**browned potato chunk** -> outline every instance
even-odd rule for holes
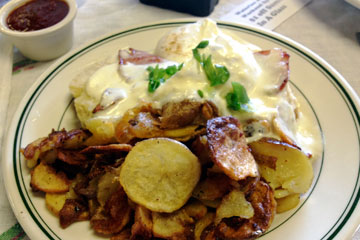
[[[305,193],[311,186],[313,178],[313,169],[310,161],[306,154],[304,153],[297,147],[271,138],[264,138],[249,144],[254,155],[255,159],[260,159],[259,168],[261,175],[270,185],[274,189],[284,189],[290,193]],[[276,164],[275,168],[269,167],[269,163],[266,163],[267,159],[271,161],[276,158]]]
[[[52,167],[48,165],[41,162],[40,164],[35,167],[31,173],[31,183],[30,181],[31,187],[35,190],[37,190],[42,191],[48,193],[64,193],[68,191],[69,191],[70,182],[67,178],[65,174],[63,172],[59,172],[57,173],[55,169]]]
[[[258,172],[257,165],[253,157],[248,148],[246,141],[245,136],[239,121],[235,118],[230,116],[228,117],[220,117],[211,119],[207,123],[207,137],[212,159],[215,164],[222,169],[224,173],[234,180],[238,181],[250,176],[250,177],[254,177],[258,176]]]

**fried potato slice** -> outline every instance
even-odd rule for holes
[[[66,199],[64,206],[62,208],[59,213],[60,225],[63,228],[65,228],[77,221],[86,220],[89,218],[89,211],[88,213],[87,208],[80,200],[72,199]]]
[[[192,239],[193,233],[194,221],[191,217],[187,215],[183,208],[179,210],[172,213],[160,213],[154,212],[152,213],[153,225],[153,235],[156,237],[168,239]]]
[[[109,169],[105,174],[100,177],[97,186],[97,199],[100,205],[101,206],[105,206],[105,205],[107,201],[114,192],[117,191],[120,186],[118,179],[118,177],[119,173],[114,169]]]
[[[288,211],[294,208],[299,204],[300,200],[300,194],[292,194],[282,198],[276,199],[277,205],[277,210],[276,208],[277,213],[280,213]]]
[[[82,150],[81,151],[80,153],[85,154],[107,154],[105,153],[117,154],[121,153],[128,152],[131,150],[132,146],[128,144],[109,144],[107,145],[103,145],[89,146]]]
[[[24,157],[26,161],[29,168],[35,167],[37,163],[39,158],[40,158],[45,154],[50,151],[60,147],[67,149],[74,149],[79,148],[83,146],[86,139],[90,136],[90,132],[80,129],[75,129],[68,132],[64,130],[58,131],[53,131],[46,137],[40,138],[29,144],[25,148],[20,150]]]
[[[198,221],[196,222],[195,227],[194,234],[195,240],[201,240],[201,237],[202,233],[206,227],[213,223],[215,217],[215,213],[211,212],[208,212],[205,216]]]
[[[215,236],[221,239],[254,239],[258,237],[264,233],[270,226],[272,222],[275,215],[276,209],[276,203],[273,191],[271,187],[265,182],[261,180],[257,179],[252,179],[245,187],[243,190],[247,201],[250,202],[254,210],[254,216],[246,221],[240,217],[224,218],[216,227]]]
[[[59,193],[61,194],[55,193],[46,193],[45,196],[45,200],[46,206],[51,212],[57,216],[59,216],[59,213],[63,207],[67,198],[67,197],[66,193]]]
[[[128,240],[132,238],[130,238],[131,236],[131,232],[129,228],[125,228],[127,229],[124,229],[119,233],[112,236],[111,236],[110,240]]]
[[[65,193],[46,193],[45,196],[45,202],[48,209],[57,216],[59,216],[59,214],[65,203],[67,199],[78,199],[79,197],[75,191],[74,190],[75,186],[84,178],[84,175],[78,173],[75,179],[71,180],[71,183],[69,187],[69,191]]]
[[[197,125],[189,125],[191,126],[182,127],[184,128],[172,129],[164,130],[163,135],[165,137],[171,138],[176,140],[184,142],[190,140],[190,139],[200,135],[202,135],[206,133],[206,131],[205,127]]]
[[[129,153],[126,158],[122,166],[120,174],[120,182],[130,199],[136,203],[141,205],[153,211],[160,212],[172,212],[182,207],[189,198],[200,177],[201,169],[200,164],[197,158],[186,146],[179,142],[174,140],[163,138],[154,138],[138,142]]]
[[[198,220],[202,218],[206,215],[207,211],[207,207],[201,202],[199,200],[191,199],[183,208],[187,214],[191,217],[196,220]]]
[[[254,215],[254,210],[251,204],[247,201],[243,192],[237,189],[234,189],[227,195],[223,198],[221,203],[219,207],[217,208],[216,213],[215,224],[218,224],[223,218],[238,217],[249,219],[253,217]]]
[[[152,215],[151,211],[140,205],[136,205],[135,212],[135,219],[131,229],[131,240],[136,239],[140,239],[144,240],[153,238],[152,237],[152,229],[153,225],[152,220]]]
[[[208,176],[203,180],[198,183],[194,190],[192,194],[193,197],[202,201],[212,201],[221,198],[230,191],[231,187],[230,180],[227,176],[221,173],[219,174],[213,174],[209,176]]]
[[[118,191],[114,192],[110,197],[106,203],[104,207],[99,207],[96,212],[94,216],[90,219],[90,223],[92,227],[97,233],[104,234],[114,234],[120,232],[126,225],[130,221],[131,209],[129,206],[127,197],[125,193],[122,188],[119,188]]]
[[[198,136],[193,142],[191,146],[191,149],[194,154],[198,157],[201,164],[202,165],[212,163],[212,161],[210,157],[210,152],[208,144],[206,135],[201,135],[203,136]]]
[[[210,208],[212,208],[216,209],[221,203],[221,199],[217,199],[215,200],[201,200],[202,203],[206,206]]]
[[[254,177],[258,176],[258,172],[257,165],[253,157],[248,148],[246,141],[245,136],[239,121],[233,117],[229,116],[227,117],[220,117],[211,119],[207,123],[207,137],[212,160],[216,165],[222,169],[224,173],[234,180],[238,181],[250,176],[250,177]]]
[[[270,185],[274,189],[282,188],[289,191],[289,193],[305,193],[311,186],[313,178],[313,169],[310,160],[304,152],[303,152],[296,146],[270,138],[263,138],[249,144],[254,155],[255,159],[262,159],[262,161],[268,159],[276,159],[276,165],[275,170],[266,163],[259,162],[259,168],[261,175]]]
[[[71,182],[67,179],[66,175],[62,172],[56,172],[56,170],[52,167],[42,162],[40,164],[35,167],[31,173],[31,179],[30,183],[31,187],[35,190],[42,191],[48,193],[64,193],[68,191],[69,191],[69,187]]]

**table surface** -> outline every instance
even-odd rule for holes
[[[358,94],[360,93],[360,46],[355,33],[360,32],[360,10],[341,0],[313,0],[308,4],[273,30],[298,42],[316,53],[330,64],[342,75]],[[79,9],[74,24],[74,48],[79,46],[97,37],[121,28],[133,25],[168,19],[184,18],[193,17],[191,15],[144,5],[135,0],[77,0]],[[6,129],[18,105],[28,88],[32,85],[39,75],[43,72],[55,61],[43,62],[34,62],[24,59],[14,48],[14,69],[11,79],[11,89],[9,103],[6,111],[0,114],[6,114],[7,124],[4,129]],[[18,239],[28,239],[18,225],[5,194],[0,194],[0,240],[11,239],[17,234]],[[209,17],[216,20],[231,11],[242,0],[221,0]],[[5,193],[3,180],[0,175],[0,192]]]

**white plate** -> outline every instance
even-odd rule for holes
[[[360,195],[359,186],[359,142],[359,99],[343,78],[328,64],[318,56],[296,42],[277,34],[253,27],[222,22],[218,25],[225,30],[241,37],[265,49],[276,47],[282,48],[290,54],[291,84],[303,106],[313,114],[322,132],[324,143],[323,155],[314,164],[315,176],[313,185],[308,194],[303,197],[300,206],[292,211],[277,215],[271,228],[261,239],[280,239],[305,240],[316,239],[349,239],[360,220],[360,213],[358,205]],[[43,196],[32,192],[29,186],[30,175],[28,169],[20,158],[19,149],[38,137],[47,135],[52,128],[59,129],[63,127],[69,129],[77,124],[68,87],[72,78],[92,63],[116,54],[118,49],[129,46],[147,51],[152,51],[158,39],[168,30],[194,20],[176,20],[145,25],[126,29],[101,38],[64,56],[42,75],[24,97],[12,122],[7,138],[2,167],[7,193],[14,212],[20,223],[31,239],[102,239],[93,233],[88,222],[81,222],[72,225],[65,230],[60,228],[58,220],[46,208]]]

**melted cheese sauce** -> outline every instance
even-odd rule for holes
[[[253,54],[260,49],[241,40],[235,40],[218,29],[215,22],[206,19],[193,24],[183,26],[169,33],[160,40],[155,53],[169,61],[158,64],[160,68],[183,63],[183,68],[165,82],[153,93],[148,92],[148,73],[146,69],[150,66],[155,67],[157,64],[137,65],[129,63],[120,66],[116,63],[106,65],[99,68],[86,82],[80,95],[74,100],[78,116],[83,125],[91,130],[90,122],[95,119],[107,123],[111,122],[115,125],[127,110],[135,107],[145,102],[151,102],[155,108],[160,108],[165,104],[172,101],[176,102],[186,99],[191,99],[199,101],[209,100],[214,102],[219,109],[221,115],[232,115],[244,122],[250,119],[259,121],[264,120],[277,123],[278,128],[305,150],[315,155],[319,154],[321,150],[319,146],[321,139],[318,128],[314,127],[313,120],[307,118],[300,112],[300,117],[296,118],[296,110],[299,106],[288,84],[282,91],[278,91],[278,84],[287,74],[287,67],[281,60],[281,56],[275,52],[267,56]],[[209,45],[204,49],[200,49],[200,54],[211,55],[214,64],[226,66],[230,73],[230,79],[224,84],[212,87],[201,66],[193,57],[192,50],[201,40],[209,40]],[[250,101],[251,112],[241,112],[229,110],[225,99],[226,94],[232,91],[231,82],[239,82],[246,88]],[[273,130],[265,132],[260,129],[255,129],[254,134],[248,141],[252,141],[265,136],[279,137]],[[100,111],[93,113],[93,109],[99,104],[104,108]],[[201,90],[204,94],[203,99],[199,95],[197,90]],[[259,124],[254,124],[254,128],[258,128]]]

